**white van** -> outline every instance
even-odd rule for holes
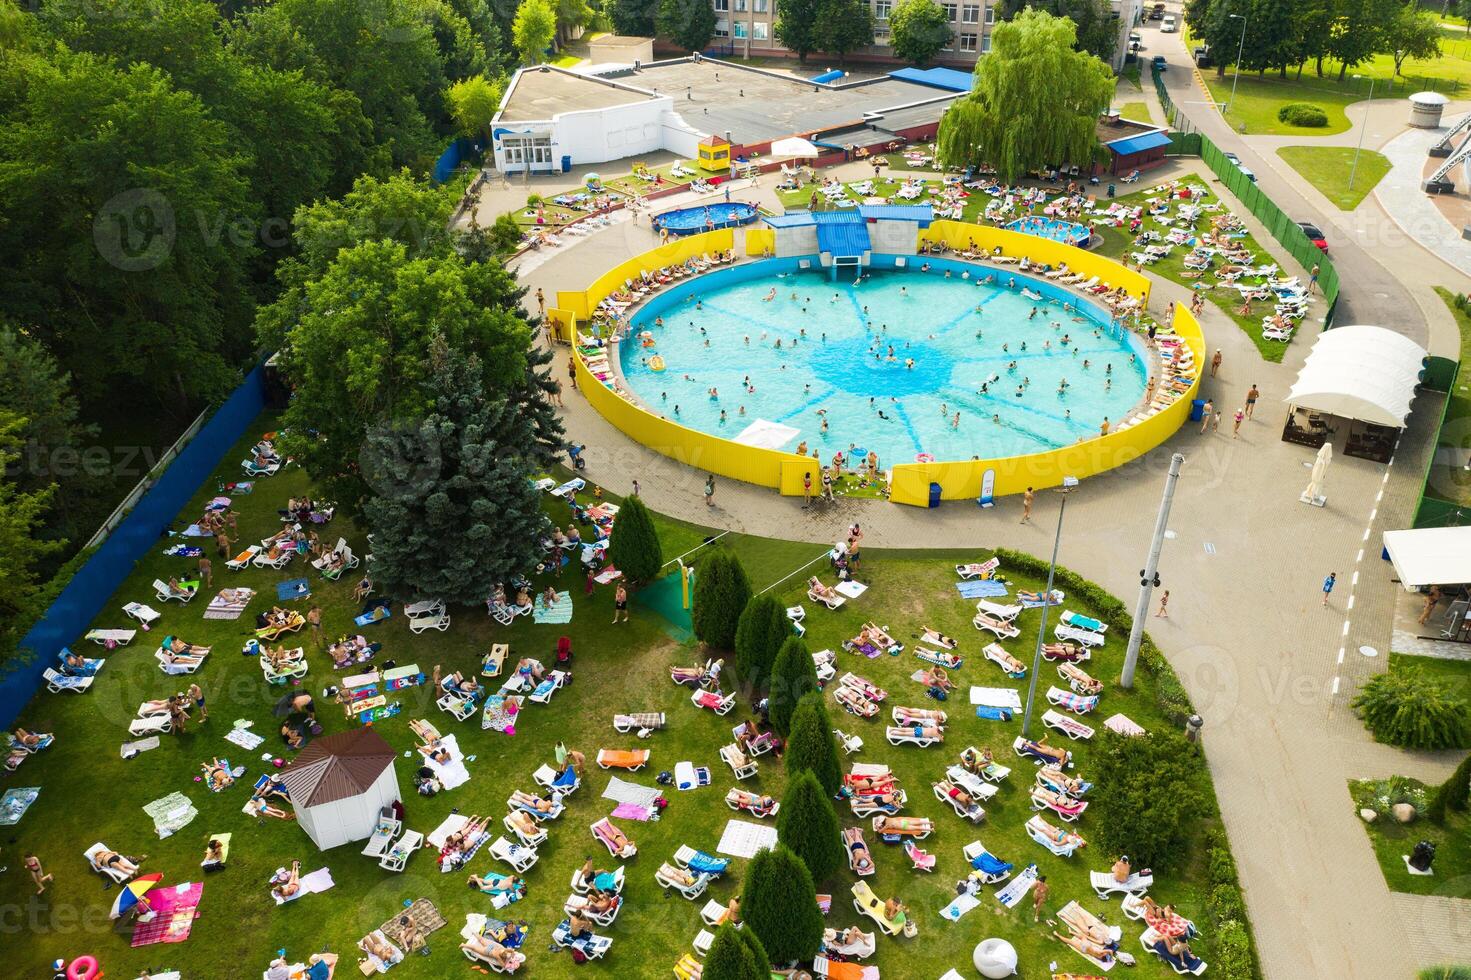
[[[1177,17],[1173,14],[1166,14],[1162,21],[1160,30],[1164,33],[1174,33],[1177,29]]]

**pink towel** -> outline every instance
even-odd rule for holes
[[[155,914],[151,921],[139,923],[135,928],[130,946],[137,947],[159,943],[179,943],[189,938],[193,922],[197,916],[203,888],[202,882],[149,891],[146,897]]]
[[[611,817],[629,819],[641,822],[646,822],[650,820],[650,812],[645,808],[633,803],[620,803],[612,812]]]

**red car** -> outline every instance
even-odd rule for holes
[[[1328,252],[1329,248],[1325,234],[1315,225],[1308,222],[1297,222],[1298,226],[1315,246],[1324,253]]]

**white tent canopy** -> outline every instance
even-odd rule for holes
[[[1401,581],[1407,589],[1438,585],[1471,583],[1471,526],[1388,531],[1383,534],[1384,545]]]
[[[773,157],[794,157],[799,158],[816,157],[821,154],[821,150],[814,144],[808,140],[798,137],[789,137],[772,142],[769,153]]]
[[[1402,335],[1381,327],[1360,325],[1341,327],[1321,332],[1295,382],[1284,401],[1323,413],[1403,429],[1428,352]]]

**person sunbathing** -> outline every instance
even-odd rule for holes
[[[847,840],[851,869],[856,873],[863,874],[873,869],[874,865],[868,848],[855,828]]]
[[[156,699],[143,702],[140,706],[138,712],[140,717],[152,714],[161,714],[170,712],[175,699],[174,696],[166,699]]]
[[[37,733],[18,727],[13,734],[14,741],[28,749],[38,748],[51,736],[47,734]]]
[[[592,914],[605,915],[617,909],[621,901],[618,896],[599,893],[587,897],[585,908]]]
[[[927,818],[913,817],[886,816],[876,819],[875,833],[886,834],[923,833],[932,829],[931,821]]]
[[[1080,802],[1075,800],[1070,797],[1052,790],[1044,786],[1038,785],[1033,788],[1032,795],[1034,799],[1042,802],[1062,812],[1071,813],[1079,810],[1081,806]],[[1123,877],[1116,879],[1122,882],[1127,880],[1128,876],[1127,869],[1128,865],[1125,860],[1124,865],[1126,870]],[[1117,878],[1117,870],[1118,865],[1115,865],[1115,875]]]
[[[540,602],[544,609],[549,609],[555,606],[558,601],[558,594],[554,586],[548,585],[544,592],[539,596]]]
[[[1042,768],[1038,774],[1041,778],[1058,787],[1064,792],[1074,797],[1082,796],[1089,786],[1083,779],[1067,775],[1060,769],[1055,766],[1049,765]]]
[[[687,869],[680,868],[666,863],[661,868],[662,878],[681,887],[692,887],[698,882],[699,876]]]
[[[201,763],[201,768],[206,782],[211,790],[218,791],[233,785],[234,777],[229,771],[226,765],[217,758],[213,758],[209,763]]]
[[[946,793],[950,798],[961,805],[969,812],[973,812],[976,806],[976,801],[972,795],[957,785],[951,784]]]
[[[1032,826],[1051,842],[1060,846],[1073,845],[1081,846],[1084,842],[1079,835],[1072,833],[1038,818],[1034,818]]]
[[[871,643],[882,648],[887,649],[896,646],[895,642],[892,639],[884,630],[871,623],[865,625],[864,632]]]
[[[170,596],[181,597],[192,597],[197,589],[193,586],[186,586],[180,583],[177,578],[171,577],[167,583],[167,590]]]
[[[705,674],[704,667],[681,667],[675,666],[670,669],[670,677],[676,684],[695,686],[700,683]]]
[[[1052,935],[1060,941],[1085,956],[1106,966],[1112,965],[1115,957],[1115,951],[1105,946],[1080,936],[1070,935],[1064,936],[1054,931]]]
[[[207,843],[201,865],[206,870],[215,870],[223,867],[225,863],[224,843],[216,838],[211,838]]]
[[[449,765],[452,761],[452,754],[447,746],[437,739],[428,745],[418,746],[418,750],[429,760],[441,765]]]
[[[602,827],[603,836],[607,842],[613,845],[614,853],[622,853],[635,845],[617,826],[605,821]]]
[[[740,804],[754,811],[761,812],[769,811],[775,804],[774,798],[765,794],[757,794],[741,791],[737,797]]]
[[[321,571],[326,572],[341,571],[345,566],[345,558],[340,552],[334,551],[325,555],[320,559],[321,565]]]
[[[516,673],[523,678],[526,678],[533,682],[538,683],[544,679],[546,671],[544,665],[532,658],[521,658],[516,665]]]
[[[353,601],[360,602],[373,592],[373,586],[370,577],[365,575],[356,585],[353,592]]]
[[[304,651],[300,648],[288,651],[282,644],[272,648],[264,643],[261,647],[261,654],[274,669],[280,670],[298,663],[304,659]]]
[[[506,819],[513,829],[524,837],[535,838],[543,833],[533,818],[523,810],[514,810],[509,813]]]
[[[501,968],[505,972],[509,972],[517,967],[517,960],[515,952],[494,941],[478,935],[472,935],[459,947],[464,951],[486,960]]]
[[[612,893],[616,886],[616,879],[612,872],[595,868],[592,858],[588,856],[579,872],[579,879],[583,886],[589,889],[605,893]]]
[[[331,645],[328,650],[329,655],[333,662],[334,667],[340,669],[352,666],[356,663],[356,656],[354,650],[344,642],[339,642]]]
[[[911,730],[914,738],[929,739],[943,741],[944,735],[943,729],[937,726],[928,726],[921,724],[914,724],[900,726],[898,727]]]
[[[955,649],[958,645],[956,640],[928,626],[923,626],[923,637],[924,641],[933,643],[951,650]]]
[[[542,814],[550,814],[556,811],[558,805],[551,800],[538,797],[525,793],[516,793],[515,802],[520,806],[528,808]]]
[[[849,641],[850,645],[859,649],[870,648],[877,648],[879,644],[869,627],[865,626],[855,638]]]
[[[360,940],[359,947],[371,957],[383,964],[391,964],[395,962],[399,954],[397,949],[385,940],[380,939],[376,932]]]
[[[210,652],[211,646],[190,644],[175,636],[171,636],[165,639],[164,647],[166,651],[174,654],[202,656]]]
[[[938,666],[932,666],[929,670],[925,671],[921,683],[930,688],[946,691],[952,690],[953,685],[944,669]]]
[[[465,677],[460,671],[456,671],[444,678],[442,685],[443,690],[449,693],[454,693],[467,698],[472,698],[478,695],[480,687],[477,681],[472,677]]]
[[[135,859],[131,859],[114,850],[104,849],[93,855],[92,860],[97,869],[110,868],[131,876],[139,873],[142,861],[147,860],[147,855]]]
[[[962,765],[966,770],[978,774],[994,764],[994,758],[989,748],[983,748],[978,750],[973,747],[969,747],[962,752],[960,757]]]
[[[478,890],[484,893],[491,894],[505,893],[507,894],[523,892],[525,887],[524,880],[514,875],[508,877],[484,878],[472,873],[468,878],[468,885],[473,890]]]
[[[1038,740],[1023,740],[1022,745],[1024,749],[1044,757],[1059,765],[1067,764],[1070,754],[1067,750],[1047,745],[1047,736],[1043,735]]]
[[[834,600],[838,598],[838,594],[834,588],[825,585],[815,576],[809,577],[809,593],[813,596],[825,600]]]
[[[257,817],[268,816],[280,819],[294,819],[293,814],[268,804],[262,795],[253,795],[247,804],[247,810]]]
[[[850,775],[844,778],[848,788],[856,793],[878,793],[890,791],[895,788],[896,779],[890,772],[876,776],[870,776]]]
[[[296,896],[300,891],[299,862],[293,861],[290,870],[284,874],[284,879],[280,873],[272,879],[274,883],[270,893],[276,898],[283,901]]]
[[[72,676],[92,676],[98,668],[84,657],[67,649],[63,654],[62,673]]]
[[[883,917],[893,925],[903,925],[907,918],[907,907],[892,896],[883,904]]]

